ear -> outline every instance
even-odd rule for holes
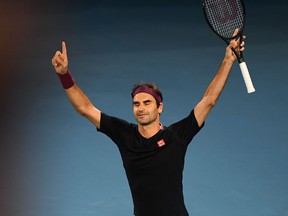
[[[162,102],[160,104],[159,102],[158,112],[160,115],[163,111],[164,106]]]

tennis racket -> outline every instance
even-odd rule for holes
[[[242,38],[246,19],[246,13],[243,0],[203,0],[203,10],[205,18],[213,32],[217,34],[221,38],[229,45],[230,41],[239,37],[241,42]],[[233,49],[239,63],[240,68],[245,82],[248,94],[255,91],[248,69],[241,51],[238,53]],[[239,29],[238,33],[237,35],[233,35],[235,29]]]

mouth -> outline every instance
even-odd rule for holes
[[[137,116],[139,118],[143,118],[147,116],[147,114],[142,113],[138,113]]]

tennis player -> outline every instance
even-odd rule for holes
[[[133,108],[132,108],[137,124],[131,123],[105,113],[96,108],[78,86],[73,79],[68,67],[68,59],[66,46],[65,42],[62,42],[62,51],[57,51],[52,59],[52,63],[57,73],[68,98],[76,110],[94,124],[97,128],[97,130],[105,134],[112,139],[119,149],[132,195],[135,216],[189,216],[185,206],[183,194],[182,177],[184,165],[184,160],[187,148],[192,139],[201,129],[207,116],[217,101],[224,87],[236,57],[231,49],[233,48],[237,51],[244,51],[244,41],[240,42],[239,38],[230,42],[226,49],[224,58],[218,71],[206,90],[202,99],[191,111],[188,116],[169,126],[165,126],[160,123],[160,115],[163,110],[163,99],[162,94],[158,87],[151,83],[139,83],[134,86],[131,93]]]

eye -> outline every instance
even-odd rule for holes
[[[143,102],[145,106],[147,106],[151,104],[151,100],[146,100]]]
[[[134,102],[133,105],[135,107],[139,107],[140,103],[138,102]]]
[[[148,102],[143,103],[146,105],[150,105],[150,104],[149,100]]]

